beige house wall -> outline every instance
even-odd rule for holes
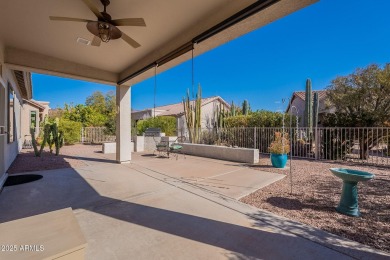
[[[21,118],[22,123],[21,128],[21,135],[24,143],[26,136],[30,136],[30,124],[31,120],[30,115],[32,111],[35,111],[37,116],[37,123],[36,127],[35,136],[38,136],[39,134],[39,126],[41,121],[40,120],[39,113],[39,109],[29,104],[25,103],[22,108]],[[26,137],[29,138],[31,137]]]
[[[21,122],[22,100],[18,85],[17,86],[16,80],[11,70],[4,66],[3,62],[1,59],[0,61],[0,125],[5,129],[0,132],[0,187],[2,187],[4,183],[7,176],[6,172],[16,157],[20,150],[22,146],[23,141],[21,137],[22,133],[21,128]],[[14,91],[14,100],[15,130],[14,128],[15,141],[8,143],[8,133],[5,133],[8,128],[7,115],[8,111],[7,107],[9,95],[8,88],[8,84],[10,84]],[[0,58],[3,57],[2,49],[0,45]]]
[[[45,108],[43,112],[40,114],[43,116],[39,119],[42,121],[48,116],[50,108],[49,104],[50,104],[49,102],[39,101],[35,101]]]
[[[227,111],[229,110],[228,106],[227,106],[222,102],[219,100],[217,99],[203,106],[202,105],[201,118],[201,127],[204,128],[211,128],[214,126],[215,118],[215,112],[220,109],[218,108],[222,105],[226,112]]]
[[[217,99],[213,101],[202,106],[201,111],[201,128],[204,129],[210,129],[214,126],[215,118],[215,111],[217,111],[221,105],[225,108],[225,112],[229,110],[229,107],[224,103]],[[180,136],[184,136],[188,137],[188,131],[185,116],[184,114],[177,117],[177,127],[178,135]]]
[[[302,99],[298,98],[295,98],[292,102],[292,106],[296,107],[296,110],[295,108],[289,109],[288,113],[290,113],[294,115],[298,115],[298,116],[300,119],[300,126],[303,126],[303,117],[305,109],[305,103]]]

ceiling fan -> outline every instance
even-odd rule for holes
[[[85,19],[53,16],[49,16],[50,20],[55,21],[64,21],[83,22],[87,22],[86,26],[89,31],[94,35],[95,35],[91,43],[92,46],[100,46],[101,41],[106,42],[120,38],[121,38],[134,48],[137,48],[141,46],[140,44],[117,28],[117,26],[146,26],[145,22],[143,18],[129,18],[112,20],[111,16],[106,12],[106,7],[110,4],[110,0],[100,0],[104,7],[104,11],[100,12],[94,4],[89,0],[82,0],[88,7],[96,16],[98,20],[96,21]]]

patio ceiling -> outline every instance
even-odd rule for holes
[[[2,1],[0,8],[0,20],[3,26],[0,27],[0,53],[4,52],[4,63],[10,68],[20,70],[57,75],[99,82],[113,85],[119,83],[129,85],[140,81],[153,74],[145,69],[156,61],[184,45],[191,43],[198,36],[253,4],[264,4],[264,8],[254,15],[211,37],[206,39],[195,46],[195,55],[199,55],[228,41],[276,20],[317,1],[318,0],[203,0],[147,0],[112,0],[107,10],[114,19],[140,17],[145,19],[147,27],[120,27],[120,29],[142,45],[138,48],[133,48],[121,39],[111,41],[98,47],[80,44],[76,42],[77,38],[92,40],[93,36],[87,29],[85,23],[71,22],[50,21],[48,16],[61,16],[96,20],[94,15],[82,0],[45,0],[35,1],[14,0],[10,1]],[[191,55],[187,53],[159,67],[159,73],[188,59]],[[101,11],[102,5],[99,0],[91,0]],[[134,77],[128,77],[138,72],[143,72]]]

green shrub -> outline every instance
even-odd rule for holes
[[[225,125],[228,127],[282,127],[283,123],[283,113],[263,110],[253,112],[247,116],[243,115],[228,117],[224,119]],[[285,126],[288,127],[290,123],[290,115],[285,114]],[[292,115],[292,125],[295,126],[296,122],[296,117]]]
[[[166,136],[171,136],[176,135],[176,118],[171,116],[161,116],[159,117],[151,118],[143,120],[138,121],[137,124],[137,133],[138,135],[142,135],[144,133],[147,128],[160,128],[162,132],[166,134]]]
[[[228,117],[224,119],[226,128],[227,127],[248,127],[248,123],[252,117],[252,115],[240,115],[236,116]]]
[[[64,132],[64,141],[66,145],[72,145],[80,141],[80,134],[82,126],[83,125],[79,122],[72,121],[67,119],[62,118],[60,119],[59,130]]]

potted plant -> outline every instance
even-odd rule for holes
[[[290,149],[289,141],[287,133],[275,132],[275,139],[271,144],[269,148],[271,155],[270,157],[271,159],[272,166],[278,168],[284,168],[287,162],[287,154],[289,153]]]

